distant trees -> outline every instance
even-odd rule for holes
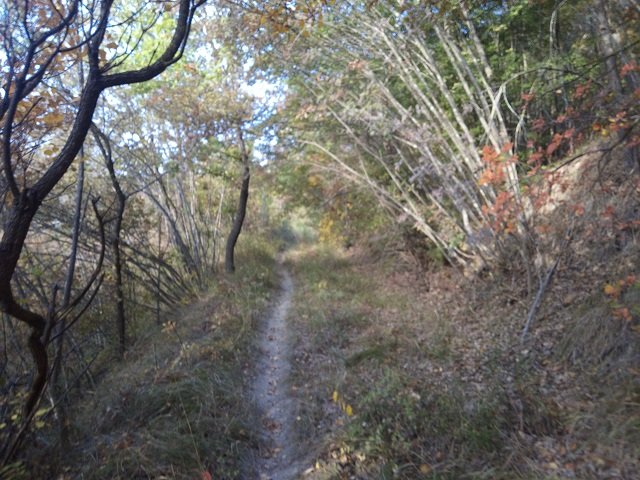
[[[40,312],[15,297],[15,275],[32,222],[46,197],[59,183],[82,148],[101,94],[112,87],[149,81],[182,57],[195,11],[201,2],[182,0],[161,10],[150,2],[141,2],[137,5],[121,5],[109,0],[91,2],[70,0],[59,3],[45,1],[23,2],[5,2],[2,7],[2,68],[0,112],[2,143],[2,206],[3,226],[0,244],[0,309],[29,327],[29,348],[36,370],[29,395],[25,401],[24,424],[28,424],[45,386],[49,369],[48,342],[62,312],[56,306],[56,289],[48,297],[48,312]],[[175,19],[173,32],[166,42],[143,59],[135,57],[148,40],[147,34],[157,28],[159,20],[169,14]],[[19,434],[2,449],[3,462],[7,462],[14,454],[21,438]],[[79,292],[86,295],[98,277],[94,276],[89,284]],[[97,201],[93,201],[97,217],[101,219]],[[78,68],[82,71],[80,84],[76,82]]]
[[[477,247],[486,247],[485,228],[488,219],[486,209],[495,203],[499,193],[494,185],[478,183],[486,166],[481,149],[483,145],[507,159],[513,154],[502,109],[496,107],[502,93],[494,83],[492,69],[483,45],[467,11],[463,9],[442,13],[418,6],[394,7],[390,4],[355,12],[309,38],[310,46],[299,58],[306,66],[293,82],[300,81],[301,101],[297,115],[302,127],[306,116],[321,120],[324,128],[301,136],[304,143],[333,160],[325,168],[338,169],[345,176],[369,188],[395,216],[406,218],[453,262],[464,263],[471,252],[464,245],[464,238],[475,238]],[[504,184],[502,188],[515,198],[519,198],[519,181],[514,162],[505,160],[497,172]],[[332,138],[337,148],[327,149],[327,138]],[[337,35],[342,39],[338,47],[333,40]],[[344,135],[350,139],[348,144],[338,138]]]
[[[525,264],[546,268],[538,250],[540,239],[535,219],[540,200],[554,180],[542,169],[587,139],[603,124],[594,118],[621,114],[625,145],[631,148],[635,122],[628,122],[637,75],[636,65],[638,12],[636,2],[583,0],[576,2],[550,1],[399,2],[383,1],[351,6],[337,2],[324,17],[324,24],[296,38],[293,44],[282,47],[288,62],[274,62],[287,73],[291,90],[288,107],[290,141],[303,148],[299,158],[321,170],[333,172],[369,190],[396,221],[418,231],[453,264],[465,265],[479,256],[489,260],[511,251],[514,243]],[[626,64],[626,80],[620,80],[621,64]]]

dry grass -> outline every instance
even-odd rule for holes
[[[72,408],[72,451],[63,453],[60,478],[97,479],[124,479],[145,478],[189,479],[200,478],[201,472],[210,472],[216,480],[242,478],[242,452],[255,446],[251,425],[254,419],[253,407],[242,400],[246,389],[245,380],[253,354],[255,323],[266,308],[277,281],[273,267],[275,251],[255,242],[240,250],[237,258],[238,270],[233,277],[219,278],[212,290],[192,304],[178,309],[166,317],[163,329],[149,323],[146,334],[128,351],[124,361],[112,359],[110,367],[95,391],[90,392]],[[47,476],[43,460],[40,475]]]
[[[294,377],[299,404],[299,438],[308,449],[317,449],[317,463],[304,478],[317,479],[362,478],[489,478],[493,479],[566,478],[634,478],[640,466],[640,408],[638,320],[639,296],[634,286],[616,300],[635,311],[632,322],[614,318],[614,302],[602,292],[603,279],[631,273],[626,259],[637,256],[637,246],[627,245],[623,253],[600,258],[596,272],[585,279],[586,250],[567,255],[526,343],[519,343],[529,304],[517,271],[485,280],[467,279],[449,268],[431,272],[427,283],[418,274],[388,263],[370,263],[363,256],[334,248],[300,247],[288,257],[297,280],[296,309],[291,321],[296,335]],[[579,248],[603,251],[603,246],[581,242]],[[338,403],[331,397],[337,390]]]

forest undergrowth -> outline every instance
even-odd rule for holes
[[[575,201],[587,206],[586,216],[573,216],[573,237],[561,253],[560,262],[527,335],[522,337],[534,295],[527,290],[526,270],[510,257],[500,267],[470,275],[432,260],[417,267],[416,256],[406,254],[404,263],[386,249],[373,256],[371,246],[350,248],[310,245],[291,252],[288,263],[299,285],[291,324],[296,338],[292,381],[298,397],[299,441],[319,453],[309,479],[369,478],[440,479],[479,478],[502,479],[610,478],[633,479],[640,470],[640,412],[638,303],[640,296],[637,267],[638,243],[635,229],[615,235],[594,235],[593,231],[604,232],[614,209],[616,218],[637,218],[638,189],[597,169],[593,157],[574,167],[571,188],[553,196],[545,218],[552,223],[567,217],[565,207]]]
[[[267,307],[278,284],[274,249],[258,239],[244,243],[238,254],[239,266],[235,275],[218,279],[208,292],[164,315],[162,327],[158,328],[150,317],[148,329],[142,329],[124,360],[104,357],[95,369],[97,387],[70,407],[72,421],[68,451],[58,444],[55,429],[47,436],[46,430],[38,430],[35,438],[41,446],[27,450],[27,457],[10,471],[4,471],[1,478],[116,479],[149,478],[194,479],[208,474],[218,478],[242,478],[242,458],[246,449],[257,448],[257,440],[251,427],[256,416],[250,401],[244,401],[247,377],[254,349],[257,322]]]
[[[241,478],[257,476],[291,480],[281,466],[300,447],[294,466],[304,478],[636,479],[640,456],[640,272],[638,268],[640,221],[640,4],[637,0],[387,1],[235,1],[175,0],[162,2],[73,0],[20,2],[6,0],[0,9],[0,132],[0,479]],[[290,417],[265,415],[258,390]],[[278,303],[278,328],[265,336],[264,320]],[[286,256],[279,297],[276,259]]]
[[[294,439],[299,454],[313,458],[301,476],[310,479],[436,479],[481,478],[500,479],[613,478],[632,479],[640,467],[640,388],[638,384],[638,303],[640,299],[637,266],[638,244],[634,228],[614,235],[591,235],[594,229],[608,232],[606,222],[635,216],[638,207],[636,186],[592,167],[595,156],[564,174],[573,187],[553,195],[545,219],[551,223],[566,216],[566,204],[585,204],[585,215],[573,217],[573,234],[525,339],[522,334],[535,293],[527,290],[526,269],[511,258],[489,269],[471,273],[401,248],[397,251],[379,238],[347,248],[329,239],[315,241],[309,234],[286,252],[285,267],[292,273],[296,287],[288,323],[292,344],[290,390],[293,399]],[[243,478],[242,459],[260,443],[255,427],[260,418],[248,398],[247,385],[256,356],[260,322],[278,285],[274,242],[260,241],[244,251],[237,276],[223,278],[206,297],[167,316],[162,331],[141,337],[121,368],[112,365],[74,419],[74,452],[60,461],[64,478],[192,478],[209,473],[214,478]],[[68,458],[90,458],[83,464],[68,462]],[[566,231],[563,224],[553,232]]]
[[[566,295],[567,282],[583,283],[583,276],[567,273],[550,294],[530,340],[520,344],[520,334],[528,309],[518,288],[508,279],[470,280],[449,267],[426,273],[400,268],[392,262],[373,262],[366,253],[312,247],[295,252],[289,257],[299,285],[296,311],[291,320],[296,339],[293,386],[299,398],[299,441],[319,450],[313,472],[304,478],[323,479],[360,478],[497,478],[633,478],[638,470],[639,424],[637,362],[637,329],[612,316],[610,303],[602,291],[578,286],[580,300]]]
[[[574,240],[564,254],[526,339],[521,338],[533,296],[526,288],[526,272],[513,262],[471,274],[404,250],[396,251],[379,238],[350,247],[308,237],[287,250],[284,266],[292,273],[296,287],[288,323],[291,342],[291,391],[296,450],[310,460],[300,479],[428,479],[489,478],[494,479],[633,478],[640,467],[640,404],[637,306],[640,296],[636,264],[639,244],[633,231],[626,238],[586,235],[598,222],[574,221]],[[277,241],[251,240],[240,249],[237,275],[223,277],[196,301],[165,315],[161,328],[140,329],[124,362],[104,355],[95,367],[97,386],[72,406],[71,450],[55,446],[56,431],[38,430],[34,438],[48,457],[38,458],[38,448],[29,449],[26,463],[17,464],[10,479],[57,476],[62,479],[190,478],[243,479],[243,457],[259,448],[259,414],[247,395],[260,333],[259,325],[279,284],[275,261]],[[602,187],[623,186],[617,192],[627,200],[617,215],[635,211],[637,196],[628,196],[628,184],[609,180]],[[584,199],[589,213],[607,206]],[[584,192],[595,192],[594,184],[582,183]]]

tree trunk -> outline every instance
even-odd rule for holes
[[[124,293],[122,273],[122,266],[120,242],[122,222],[125,209],[125,198],[118,197],[117,216],[115,222],[112,247],[114,259],[116,294],[117,324],[120,354],[123,356],[126,348],[126,318],[124,304]]]
[[[607,3],[603,0],[599,0],[596,8],[594,9],[596,18],[598,31],[597,33],[602,54],[604,55],[604,61],[610,90],[616,94],[620,94],[622,91],[621,81],[618,73],[617,56],[619,51],[619,47],[613,33],[609,20],[607,8]]]
[[[46,385],[48,369],[48,358],[46,346],[52,325],[43,315],[20,304],[13,295],[12,282],[32,222],[42,202],[63,177],[82,147],[90,127],[100,94],[108,88],[151,80],[182,57],[195,9],[205,2],[180,1],[172,37],[163,52],[147,65],[136,70],[107,74],[107,66],[100,66],[100,46],[106,35],[113,1],[107,1],[85,8],[92,26],[90,38],[80,39],[70,51],[85,49],[89,72],[81,93],[74,119],[60,150],[30,186],[20,186],[15,174],[15,153],[12,148],[16,143],[14,132],[19,104],[42,83],[53,79],[50,66],[63,54],[62,44],[56,45],[55,34],[68,36],[70,31],[80,31],[86,17],[77,22],[78,2],[72,2],[67,12],[52,20],[53,25],[39,25],[41,32],[33,37],[26,35],[27,44],[16,48],[11,28],[3,30],[5,48],[13,58],[12,64],[22,69],[2,69],[12,88],[7,88],[0,109],[0,133],[2,137],[0,153],[1,169],[13,198],[4,223],[0,240],[0,310],[26,324],[30,330],[28,343],[36,370],[29,394],[25,402],[22,432],[2,455],[0,465],[5,465],[14,457]],[[47,50],[52,43],[51,56],[42,64],[34,67],[35,52]],[[24,179],[31,176],[25,172]]]
[[[160,308],[161,298],[161,266],[158,262],[156,270],[156,321],[157,325],[161,324]],[[160,215],[158,219],[158,254],[161,259],[162,255],[162,215]]]
[[[66,412],[61,375],[64,373],[62,367],[64,352],[64,334],[66,327],[66,320],[64,316],[57,325],[55,330],[56,340],[56,351],[53,363],[53,368],[51,382],[51,394],[57,411],[61,445],[63,451],[68,450],[69,443],[67,411]],[[84,188],[84,161],[81,161],[79,165],[76,189],[75,208],[75,213],[73,221],[72,240],[70,256],[64,286],[63,295],[62,308],[68,307],[71,300],[71,295],[76,263],[82,213],[82,203]]]
[[[250,172],[249,158],[244,140],[242,131],[240,126],[236,127],[237,138],[240,148],[242,161],[244,166],[243,177],[238,204],[233,224],[226,243],[225,262],[225,271],[232,274],[235,270],[234,253],[236,244],[242,228],[246,214],[246,210],[249,196]]]
[[[121,247],[120,249],[122,224],[128,196],[122,189],[115,171],[109,138],[95,126],[92,126],[92,131],[105,162],[113,188],[116,194],[116,213],[111,242],[114,261],[116,297],[116,322],[118,334],[119,346],[119,354],[124,357],[126,346],[126,317],[124,303],[124,291],[122,270]]]

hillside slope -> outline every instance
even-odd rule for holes
[[[71,451],[60,452],[57,462],[41,460],[37,476],[91,479],[159,478],[274,479],[407,479],[480,478],[503,479],[635,479],[640,468],[640,286],[637,265],[640,244],[637,239],[638,184],[595,169],[597,156],[587,156],[558,180],[568,186],[550,197],[556,201],[541,220],[549,228],[547,271],[554,264],[553,277],[547,285],[541,277],[533,290],[527,281],[528,269],[511,260],[474,274],[436,263],[418,265],[374,244],[347,249],[331,243],[301,242],[286,252],[283,260],[295,286],[285,321],[278,328],[278,351],[269,349],[271,331],[265,328],[279,284],[275,249],[249,249],[239,258],[237,275],[219,279],[208,296],[167,316],[162,329],[143,332],[124,363],[104,361],[99,386],[75,406]],[[275,391],[282,410],[274,424],[253,397],[262,354],[290,375],[268,375],[261,379],[265,392]],[[544,286],[541,305],[523,339],[523,334],[539,284]],[[283,454],[297,465],[295,473],[288,469]]]
[[[294,252],[289,259],[299,286],[292,326],[296,336],[293,385],[299,400],[299,441],[309,449],[320,449],[312,472],[303,478],[433,478],[529,478],[634,479],[640,468],[640,387],[638,379],[640,353],[637,320],[627,321],[612,314],[612,303],[599,285],[583,285],[584,278],[567,266],[561,268],[528,339],[522,344],[520,338],[529,307],[516,277],[469,279],[452,269],[442,269],[425,274],[370,260],[366,254],[314,248]],[[637,308],[640,290],[635,281],[618,300]]]

